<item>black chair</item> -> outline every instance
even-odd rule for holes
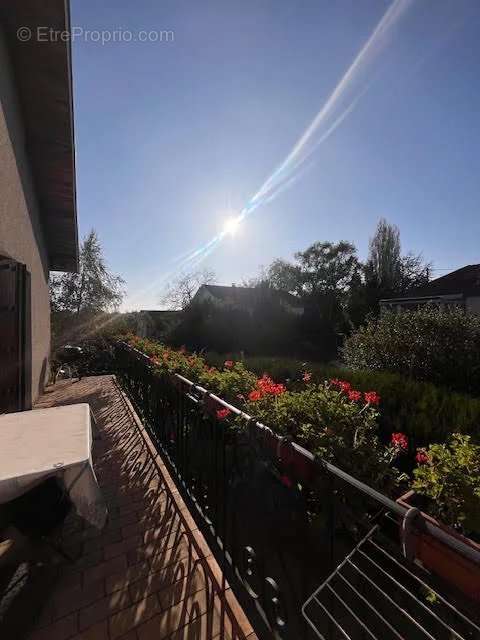
[[[75,560],[53,541],[53,534],[60,528],[71,509],[72,504],[68,496],[58,483],[54,476],[45,480],[29,491],[8,503],[9,521],[21,533],[32,541],[46,543],[70,562]]]

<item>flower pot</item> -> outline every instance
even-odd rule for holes
[[[410,533],[410,539],[411,549],[416,560],[421,562],[424,567],[451,585],[476,602],[480,602],[480,562],[471,556],[480,555],[480,545],[457,532],[452,528],[443,524],[421,510],[426,527],[413,527]],[[418,507],[420,502],[419,497],[411,490],[398,499],[398,503],[407,508]],[[454,547],[457,542],[458,550],[447,544],[447,538],[452,541]],[[439,538],[432,533],[432,529],[439,533]]]

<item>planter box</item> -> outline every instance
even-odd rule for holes
[[[454,586],[476,602],[480,602],[480,544],[458,533],[450,527],[441,523],[421,510],[421,512],[426,524],[425,531],[415,528],[411,531],[411,549],[416,560],[420,561],[424,567],[441,578],[447,583]],[[419,500],[414,491],[409,491],[396,501],[406,508],[419,507]],[[451,541],[456,549],[447,544],[447,539]],[[438,533],[438,537],[431,533],[432,528]]]

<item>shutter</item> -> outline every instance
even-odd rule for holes
[[[1,259],[0,264],[0,413],[19,411],[25,409],[25,392],[27,387],[25,359],[26,355],[26,293],[27,273],[25,265],[18,263],[13,260]]]

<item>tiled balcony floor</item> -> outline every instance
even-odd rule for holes
[[[15,543],[16,547],[0,556],[0,638],[7,640],[81,640],[213,639],[221,637],[257,639],[247,619],[228,586],[222,594],[222,574],[159,456],[112,376],[97,376],[75,381],[63,381],[48,389],[37,404],[37,408],[88,401],[95,416],[98,430],[93,449],[94,469],[108,505],[109,519],[103,531],[98,531],[73,514],[69,516],[62,529],[63,547],[78,558],[72,565],[47,548],[34,550],[27,544]]]

